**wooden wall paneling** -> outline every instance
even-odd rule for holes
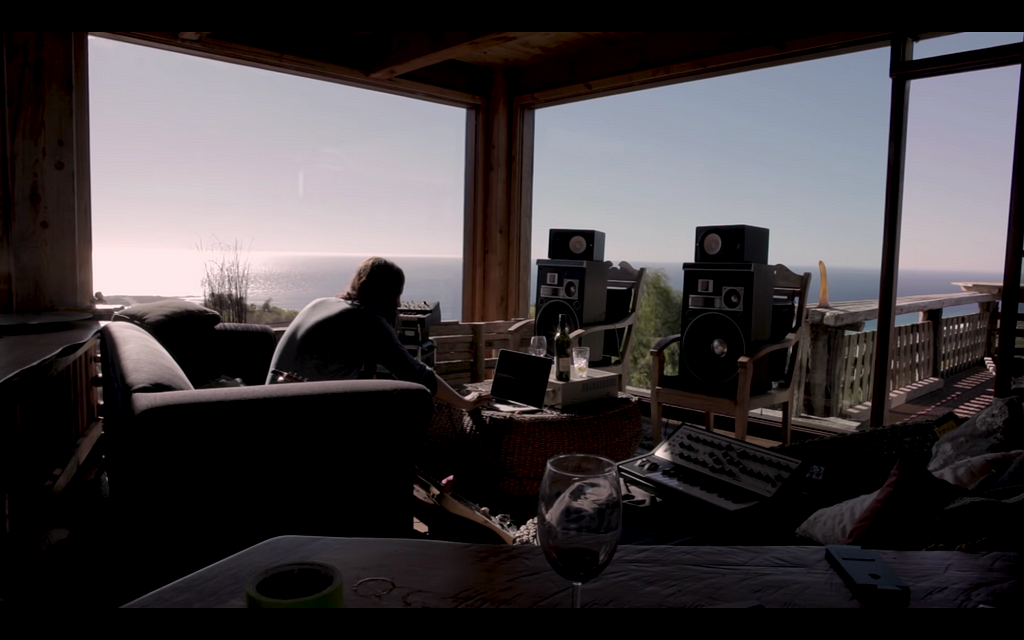
[[[89,104],[88,32],[74,32],[73,37],[74,127],[75,189],[76,233],[75,258],[78,277],[77,287],[79,303],[90,307],[93,291],[94,293],[92,254],[90,135]]]
[[[529,241],[531,230],[529,219],[522,216],[524,208],[528,209],[532,187],[532,112],[512,105],[505,71],[497,69],[493,71],[492,87],[484,104],[467,118],[467,167],[466,210],[464,230],[464,255],[463,320],[475,322],[505,320],[526,315],[529,291]]]
[[[484,222],[482,214],[484,207],[485,190],[484,185],[485,165],[484,161],[486,136],[484,111],[482,107],[467,109],[466,130],[464,218],[463,269],[463,288],[462,321],[480,321],[484,313],[482,308],[484,279],[483,257],[484,247]]]
[[[508,319],[512,314],[508,313],[508,292],[510,243],[509,228],[510,165],[511,161],[510,100],[505,72],[500,69],[494,69],[492,88],[488,98],[486,112],[488,144],[485,184],[487,193],[484,213],[486,226],[485,235],[486,248],[484,254],[484,314],[483,321]]]
[[[509,278],[509,308],[512,317],[525,318],[529,315],[530,299],[530,285],[532,274],[532,207],[535,125],[535,108],[524,105],[520,100],[513,103],[513,142],[511,206],[510,215],[510,238],[514,238],[519,247],[511,247]]]
[[[88,251],[80,252],[80,241],[88,244],[88,224],[81,230],[81,220],[88,220],[88,210],[80,211],[77,169],[79,135],[87,135],[88,122],[84,121],[76,133],[77,103],[83,100],[75,81],[75,34],[68,32],[14,32],[5,43],[8,98],[9,153],[11,194],[11,245],[13,249],[14,311],[22,312],[85,308],[90,304],[91,292],[82,288],[91,279],[89,267],[81,274],[81,263],[92,259]],[[79,68],[80,75],[87,73],[83,62]]]
[[[11,242],[11,221],[12,217],[10,193],[10,174],[8,136],[8,100],[6,64],[6,53],[8,33],[0,31],[0,313],[12,313],[14,309],[13,272],[13,248]]]

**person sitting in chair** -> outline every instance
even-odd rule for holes
[[[280,371],[297,380],[316,381],[357,378],[364,369],[381,365],[398,379],[423,385],[437,398],[460,409],[470,411],[492,401],[489,395],[478,393],[462,396],[437,375],[433,369],[416,360],[400,342],[394,327],[405,283],[404,273],[396,264],[376,256],[360,264],[347,291],[335,297],[315,299],[299,313],[280,340],[273,357],[267,384],[279,382]]]

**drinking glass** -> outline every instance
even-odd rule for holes
[[[551,458],[547,464],[540,491],[538,510],[538,536],[548,562],[559,575],[573,583],[573,608],[580,608],[581,585],[598,576],[611,561],[620,538],[622,523],[621,488],[616,463],[596,455],[570,454]]]
[[[547,342],[545,336],[531,336],[529,351],[532,355],[539,356],[545,356],[547,353]]]
[[[576,347],[572,349],[572,354],[575,376],[577,378],[587,378],[588,367],[590,356],[590,347]]]

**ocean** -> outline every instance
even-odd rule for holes
[[[249,302],[259,305],[268,299],[275,306],[287,309],[300,309],[316,298],[335,295],[345,290],[357,266],[366,256],[357,255],[251,252],[248,256],[250,271]],[[202,295],[203,257],[196,251],[99,250],[94,251],[94,280],[96,289],[108,296],[166,296],[200,300]],[[461,319],[462,257],[389,256],[406,272],[407,281],[403,300],[439,301],[443,320]],[[1002,274],[993,272],[902,270],[899,275],[898,292],[899,296],[960,292],[954,281],[1002,281]],[[879,270],[836,267],[828,269],[829,297],[832,302],[874,299],[878,296]],[[629,261],[632,266],[663,270],[674,290],[682,290],[682,263]],[[808,299],[811,305],[817,302],[820,289],[818,267],[789,267],[795,272],[811,272],[813,279]],[[946,317],[977,312],[976,304],[943,310]],[[897,317],[897,325],[917,322],[917,314]],[[531,289],[531,301],[536,295],[536,272],[534,268]]]

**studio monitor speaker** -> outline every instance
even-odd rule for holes
[[[770,340],[772,331],[774,284],[774,265],[736,263],[732,264],[684,264],[683,303],[680,348],[680,373],[700,393],[727,397],[735,393],[738,374],[738,359]],[[753,394],[766,391],[767,369],[762,361],[755,373]]]
[[[601,262],[562,260],[537,260],[538,270],[535,328],[535,335],[546,336],[549,354],[553,354],[554,336],[558,328],[559,315],[566,314],[570,332],[593,325],[601,324],[605,321],[608,286],[608,264]],[[604,336],[600,332],[585,339],[583,345],[591,347],[591,359],[600,359],[604,345]]]
[[[576,260],[604,262],[605,233],[599,231],[589,230],[551,229],[549,233],[549,247],[548,258],[552,260]]]
[[[769,233],[768,229],[746,225],[731,225],[729,226],[719,226],[697,227],[696,234],[695,262],[702,263],[710,262],[725,263],[745,263],[768,264],[768,245]]]

